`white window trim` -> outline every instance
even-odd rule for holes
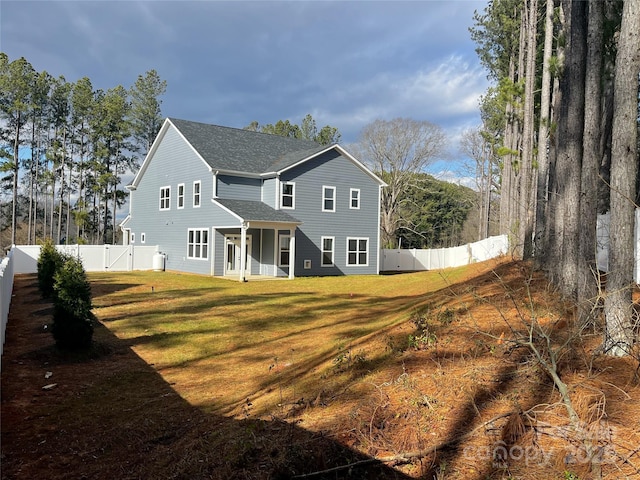
[[[280,198],[279,202],[281,210],[282,209],[291,209],[291,210],[295,209],[295,195],[296,193],[295,182],[280,181]],[[286,185],[292,185],[292,206],[284,206],[283,203],[284,192],[284,188],[282,188]]]
[[[187,236],[187,259],[193,260],[208,261],[209,257],[209,245],[210,233],[208,228],[189,228]],[[202,233],[206,231],[207,237],[207,242],[193,242],[194,247],[199,244],[201,246],[200,250],[201,256],[189,256],[190,236],[191,232],[199,232],[201,233],[201,239],[202,237]],[[204,256],[202,255],[204,251]],[[195,233],[194,234],[195,239]],[[195,247],[194,250],[195,253]]]
[[[177,209],[184,209],[185,205],[185,191],[186,191],[184,182],[182,183],[177,185]],[[181,187],[182,189],[182,193],[180,193]]]
[[[331,267],[335,266],[335,237],[331,236],[321,236],[321,256],[320,263],[321,267]],[[324,247],[324,243],[325,239],[332,239],[331,260],[331,264],[324,264],[324,256],[325,252]]]
[[[140,234],[140,240],[141,244],[145,244],[146,242],[146,235],[144,232]]]
[[[131,244],[134,244],[135,242],[135,233],[132,232],[131,235],[130,240]]]
[[[322,211],[325,212],[335,212],[336,210],[336,187],[334,186],[327,186],[323,185],[322,190]],[[325,201],[327,200],[331,200],[332,202],[333,207],[334,208],[330,209],[325,208]],[[330,190],[333,192],[331,198],[325,197],[325,193]]]
[[[199,208],[202,204],[202,187],[201,182],[202,181],[198,180],[193,182],[193,187],[192,204],[193,208]],[[196,195],[196,185],[198,185],[198,192]],[[196,205],[196,198],[198,199],[198,203]]]
[[[356,188],[352,188],[350,189],[349,200],[349,208],[352,209],[360,209],[360,202],[361,194],[360,189]],[[353,207],[353,202],[354,198],[352,193],[357,192],[357,206]]]
[[[369,266],[369,255],[370,239],[367,237],[347,237],[346,240],[346,263],[345,261],[347,267],[364,267]],[[362,253],[358,250],[355,251],[356,257],[357,262],[353,264],[349,262],[349,244],[350,240],[355,240],[358,246],[361,240],[366,240],[367,244],[366,251],[366,263],[359,263],[359,254]]]
[[[278,267],[290,267],[291,261],[291,247],[290,249],[291,241],[291,235],[287,234],[278,234]],[[287,239],[287,250],[289,253],[289,264],[285,264],[281,263],[282,255],[281,255],[283,250],[281,241],[284,237]]]
[[[171,187],[169,186],[162,186],[164,187],[160,187],[159,208],[159,210],[163,211],[167,211],[170,210],[171,196]],[[163,198],[163,192],[167,191],[167,196]],[[164,206],[163,208],[163,204],[167,206]]]

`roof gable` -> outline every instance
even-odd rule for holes
[[[317,157],[330,150],[334,149],[354,163],[380,185],[386,185],[381,179],[339,145],[324,146],[312,141],[291,138],[275,135],[172,118],[167,118],[164,123],[142,165],[129,188],[135,189],[168,129],[173,127],[186,143],[211,171],[240,175],[270,176],[280,173]]]

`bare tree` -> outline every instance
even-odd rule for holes
[[[396,234],[401,222],[399,208],[404,195],[410,186],[415,173],[420,173],[439,156],[443,154],[447,142],[445,134],[439,126],[427,121],[419,121],[406,118],[397,118],[391,121],[377,120],[365,127],[361,133],[357,149],[361,159],[371,167],[388,185],[382,192],[381,205],[381,222],[382,246],[392,248],[396,246]]]
[[[638,105],[638,79],[640,72],[640,3],[636,1],[625,1],[624,5],[615,72],[613,134],[612,142],[610,206],[611,210],[609,256],[609,271],[605,301],[605,327],[604,350],[612,355],[621,356],[629,353],[634,339],[632,316],[632,298],[634,255],[634,224],[638,146],[638,129],[637,125]]]
[[[494,181],[494,161],[493,146],[484,136],[480,127],[464,131],[460,140],[461,151],[471,159],[473,163],[470,167],[475,177],[475,182],[478,194],[478,209],[479,213],[478,232],[478,240],[481,240],[489,236],[489,227],[491,204],[491,194]]]

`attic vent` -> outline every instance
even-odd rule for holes
[[[311,260],[307,260],[309,259],[305,260],[304,261],[304,269],[311,269],[312,264]]]

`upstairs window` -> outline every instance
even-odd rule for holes
[[[354,188],[350,189],[350,209],[360,209],[360,189],[357,189]]]
[[[322,212],[335,212],[336,187],[331,186],[323,186],[323,197]]]
[[[196,180],[193,184],[193,207],[195,208],[200,207],[201,203],[201,182]]]
[[[167,186],[165,187],[161,187],[160,190],[160,202],[159,209],[162,210],[169,210],[170,208],[170,188],[171,187]]]
[[[280,206],[284,209],[295,209],[295,184],[291,182],[281,182],[281,202]]]
[[[180,209],[184,208],[184,204],[185,186],[184,184],[179,184],[177,188],[177,208]]]

